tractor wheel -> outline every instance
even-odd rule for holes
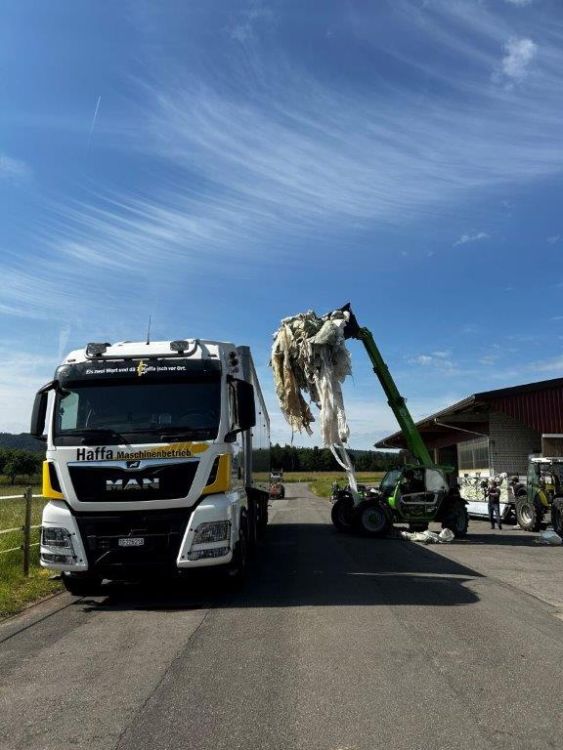
[[[352,497],[348,495],[339,497],[333,504],[331,511],[331,519],[338,532],[349,532],[353,530],[354,510],[354,505]]]
[[[461,538],[466,536],[468,528],[468,515],[466,506],[464,502],[460,500],[455,500],[449,505],[442,523],[442,528],[449,528],[454,534],[455,538]]]
[[[556,498],[553,502],[551,512],[552,525],[554,530],[558,535],[563,537],[563,498]]]
[[[354,515],[357,529],[365,536],[374,537],[384,537],[391,527],[391,521],[389,513],[385,506],[381,503],[375,500],[364,500],[356,507]]]
[[[523,496],[516,499],[516,515],[519,526],[524,530],[536,532],[540,530],[543,514],[540,503],[536,500],[532,501]]]

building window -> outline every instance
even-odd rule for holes
[[[460,443],[457,445],[458,455],[458,467],[460,471],[467,470],[484,470],[489,468],[489,437],[481,437]]]

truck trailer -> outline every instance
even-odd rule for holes
[[[268,522],[270,435],[269,419],[249,348],[224,342],[185,339],[153,342],[92,343],[69,354],[55,371],[54,378],[36,393],[30,433],[46,441],[46,459],[43,466],[43,494],[49,501],[43,511],[40,550],[40,565],[60,572],[66,589],[79,596],[97,594],[104,580],[137,580],[147,577],[177,576],[190,571],[214,568],[234,579],[243,577],[249,552]]]

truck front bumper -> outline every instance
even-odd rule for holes
[[[136,575],[220,566],[230,563],[239,533],[240,499],[236,493],[209,495],[194,509],[184,509],[89,513],[73,513],[64,502],[58,501],[49,502],[43,512],[40,558],[41,566],[62,571],[96,573],[106,578],[129,578]]]

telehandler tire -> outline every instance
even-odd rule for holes
[[[354,506],[352,497],[347,495],[337,499],[332,505],[331,514],[331,520],[337,531],[344,533],[352,531],[354,526]]]
[[[469,519],[466,504],[461,500],[454,500],[451,503],[442,522],[442,528],[447,528],[451,530],[456,538],[464,538],[467,534]]]
[[[354,515],[356,528],[362,535],[375,538],[383,537],[387,534],[392,524],[389,512],[382,503],[376,500],[363,500],[355,509]]]
[[[558,535],[563,537],[563,498],[555,498],[552,505],[551,512],[551,517],[553,529]]]
[[[521,528],[527,531],[536,532],[540,530],[543,517],[543,513],[539,501],[535,500],[531,501],[526,497],[521,497],[516,499],[515,505],[517,521]]]

